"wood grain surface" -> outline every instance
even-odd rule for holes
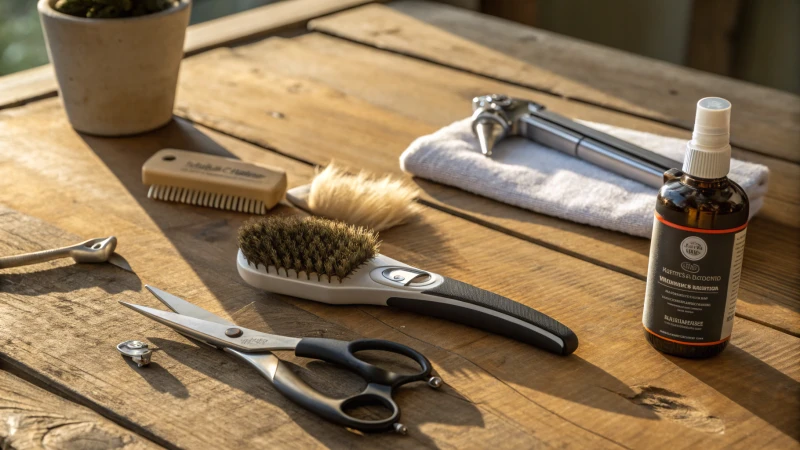
[[[378,0],[290,0],[267,5],[191,26],[187,30],[184,46],[185,55],[190,55],[218,47],[236,44],[293,28],[303,29],[308,20]],[[49,64],[0,77],[0,109],[17,106],[33,101],[57,95],[58,86],[52,66]]]
[[[690,130],[693,125],[696,102],[702,97],[721,96],[730,100],[734,106],[732,118],[732,142],[737,146],[800,163],[800,96],[690,69],[536,29],[512,22],[433,2],[401,1],[388,5],[369,5],[310,22],[313,29],[383,49],[410,55],[440,64],[565,97],[656,120]]]
[[[337,307],[253,291],[238,278],[233,260],[236,229],[246,215],[147,200],[140,178],[141,162],[163,146],[230,155],[285,168],[292,186],[310,179],[312,166],[276,153],[292,153],[293,145],[276,140],[275,153],[179,120],[160,131],[135,138],[105,139],[78,135],[69,127],[56,100],[46,100],[0,114],[0,146],[18,151],[2,153],[0,203],[82,237],[114,233],[120,240],[119,252],[130,261],[138,276],[107,266],[28,267],[4,273],[4,294],[0,299],[0,333],[4,354],[36,372],[54,386],[66,386],[109,415],[126,418],[159,441],[182,448],[278,446],[285,447],[481,447],[488,442],[501,447],[567,446],[601,448],[640,447],[663,441],[673,447],[792,446],[798,438],[798,338],[737,318],[732,346],[718,359],[695,362],[666,357],[651,349],[642,337],[639,322],[644,282],[427,207],[415,222],[382,234],[384,254],[489,289],[539,309],[574,328],[582,345],[572,357],[559,357],[516,342],[448,322],[378,307]],[[392,434],[360,436],[324,422],[284,399],[253,372],[218,352],[196,346],[170,330],[116,305],[118,299],[157,307],[158,302],[142,291],[144,282],[168,290],[223,316],[259,318],[257,328],[289,335],[352,338],[359,336],[391,339],[414,347],[428,356],[447,385],[440,393],[421,385],[402,390],[398,397],[410,435],[404,439]],[[355,102],[348,115],[375,116],[371,131],[362,135],[360,126],[343,131],[337,122],[317,122],[313,140],[294,130],[299,145],[315,144],[317,152],[347,147],[359,151],[408,131],[365,103]],[[284,355],[315,387],[339,394],[359,388],[357,379],[332,379],[339,371]],[[117,355],[113,345],[130,338],[144,338],[157,347],[152,366],[139,371]],[[192,69],[213,76],[221,52],[191,59],[181,102],[186,115],[188,97],[206,95],[191,88]],[[312,91],[324,98],[349,98],[306,82],[282,82],[275,76],[260,85],[282,86],[286,95]],[[5,252],[35,250],[54,244],[32,230],[6,226],[4,232],[27,237]],[[233,110],[247,111],[247,98],[225,108],[232,124],[240,119]],[[63,343],[85,346],[78,355]],[[271,108],[284,105],[261,105],[267,118]],[[16,338],[23,327],[29,334],[24,340]],[[297,118],[287,109],[287,122]]]
[[[155,449],[159,447],[104,418],[85,407],[78,405],[31,384],[3,370],[0,370],[0,449],[34,449],[39,448],[73,450],[112,450],[122,449],[126,450]],[[7,215],[12,214],[23,220],[24,216],[6,209],[2,211],[4,222],[8,219]]]
[[[33,101],[57,95],[57,84],[52,66],[49,64],[25,70],[12,74],[0,77],[0,109],[17,106]]]
[[[178,110],[195,121],[282,151],[315,164],[326,164],[332,157],[349,165],[379,172],[399,172],[398,156],[413,139],[465,116],[472,96],[485,92],[506,92],[547,102],[553,110],[566,115],[665,134],[682,133],[663,125],[648,127],[648,121],[550,97],[541,100],[541,94],[440,67],[318,35],[309,35],[292,39],[273,39],[232,51],[222,50],[208,56],[219,60],[216,71],[195,71],[190,63],[184,69],[182,91],[191,94],[179,97]],[[532,213],[431,183],[421,182],[426,201],[446,210],[564,252],[642,279],[646,276],[649,241]],[[795,334],[800,334],[800,301],[796,293],[800,286],[800,238],[795,228],[779,222],[787,210],[800,212],[796,203],[790,210],[783,202],[770,198],[761,216],[750,225],[738,314]],[[372,130],[384,121],[401,130],[386,139],[375,138]],[[778,197],[782,189],[800,191],[800,180],[786,177],[773,186]],[[236,110],[224,110],[225,98],[246,96],[245,92],[258,92],[248,101],[238,101]],[[360,147],[349,143],[353,127],[358,127]],[[321,123],[329,124],[331,136],[321,134]],[[790,164],[774,160],[776,172]],[[268,116],[273,110],[282,113],[283,120]],[[216,76],[220,83],[205,82]],[[272,98],[266,106],[259,99]],[[737,151],[737,156],[749,156],[747,152]],[[787,258],[772,258],[779,253]]]
[[[240,279],[235,268],[236,230],[248,215],[149,200],[141,180],[141,163],[162,147],[182,148],[276,166],[286,170],[290,187],[309,182],[317,165],[334,160],[352,168],[399,174],[397,157],[411,141],[469,113],[469,98],[488,92],[505,92],[539,101],[567,116],[686,138],[685,129],[623,113],[529,89],[428,62],[359,44],[313,33],[292,39],[273,39],[233,49],[219,49],[190,58],[183,65],[176,111],[180,117],[163,129],[136,137],[106,139],[77,134],[69,125],[57,99],[46,99],[0,111],[0,206],[0,255],[57,247],[80,239],[113,234],[136,275],[108,265],[76,265],[64,260],[3,271],[0,278],[0,359],[51,390],[78,400],[107,419],[67,402],[64,412],[52,413],[45,392],[25,390],[0,371],[0,392],[33,392],[27,404],[48,416],[18,423],[14,395],[0,400],[0,442],[37,448],[36,436],[64,436],[52,446],[83,448],[162,446],[169,448],[486,448],[800,448],[800,339],[798,333],[800,270],[798,166],[761,149],[734,149],[736,157],[766,164],[772,169],[772,188],[762,215],[751,223],[738,314],[730,347],[719,357],[704,361],[683,360],[658,353],[643,338],[640,324],[648,241],[531,213],[436,184],[417,180],[424,191],[422,212],[410,223],[382,233],[382,252],[394,258],[502,294],[550,315],[574,329],[582,344],[571,357],[559,357],[502,337],[445,321],[381,307],[328,305],[253,290]],[[146,283],[167,290],[246,327],[293,336],[390,339],[410,346],[427,355],[446,385],[437,392],[420,383],[401,389],[397,396],[410,435],[362,435],[328,423],[285,399],[254,371],[221,352],[194,344],[171,330],[117,305],[118,300],[161,307],[143,288]],[[364,383],[344,370],[279,353],[303,379],[329,395],[341,396],[358,391]],[[156,347],[151,366],[140,369],[116,353],[117,342],[142,338]],[[382,18],[386,11],[368,7],[361,19]],[[440,42],[418,42],[419,51],[439,48]],[[598,81],[604,95],[612,102],[618,94]],[[293,208],[277,206],[273,214],[297,214]],[[463,64],[486,55],[463,52]],[[465,22],[456,14],[449,26],[460,29]],[[762,114],[784,114],[780,105]],[[442,16],[431,6],[429,21]],[[417,1],[397,7],[416,9]]]

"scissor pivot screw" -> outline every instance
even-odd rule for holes
[[[152,351],[149,347],[148,344],[137,340],[130,340],[118,344],[117,349],[124,356],[129,357],[136,363],[139,368],[147,365],[151,362]]]
[[[435,377],[435,376],[430,378],[427,382],[429,386],[435,389],[437,389],[441,387],[443,383],[441,378],[439,377]]]
[[[225,334],[226,336],[234,338],[241,336],[244,332],[239,328],[238,328],[232,327],[234,328],[230,328],[226,329]]]
[[[393,431],[400,434],[405,435],[406,435],[408,430],[406,426],[400,423],[394,423],[393,426]]]

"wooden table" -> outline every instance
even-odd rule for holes
[[[670,65],[434,3],[313,0],[292,0],[191,28],[180,83],[174,122],[161,130],[135,137],[108,140],[79,134],[68,125],[48,66],[0,80],[0,255],[37,250],[113,233],[136,275],[108,266],[78,266],[62,261],[6,271],[0,277],[0,438],[2,448],[220,448],[397,447],[502,448],[559,447],[594,448],[799,448],[800,430],[800,101],[797,96]],[[400,175],[397,157],[413,139],[468,115],[472,96],[498,92],[529,98],[568,116],[688,139],[697,98],[718,94],[732,100],[734,157],[769,165],[772,185],[763,211],[750,226],[733,340],[722,356],[703,362],[660,355],[644,341],[640,324],[649,241],[547,217],[421,180],[423,213],[413,223],[382,233],[384,254],[513,298],[551,315],[571,327],[582,341],[571,357],[559,357],[507,339],[440,320],[380,307],[337,307],[255,291],[241,281],[234,266],[235,234],[246,215],[148,200],[140,178],[141,163],[159,148],[173,147],[226,155],[285,168],[291,187],[309,182],[315,167],[334,159],[347,166]],[[172,331],[115,304],[120,300],[158,306],[142,287],[147,282],[252,328],[298,336],[384,338],[404,343],[426,353],[446,384],[438,393],[422,385],[402,389],[398,397],[410,435],[360,435],[322,421],[284,398],[253,371],[220,352],[199,347]],[[282,354],[311,385],[339,395],[359,389],[359,379],[331,382],[342,371]],[[117,354],[115,344],[137,337],[159,347],[149,368],[138,369]]]

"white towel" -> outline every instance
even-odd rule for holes
[[[469,119],[464,119],[414,141],[400,157],[400,165],[403,170],[416,176],[452,186],[499,201],[540,213],[576,222],[649,238],[652,230],[657,189],[612,173],[599,167],[522,138],[506,138],[494,148],[492,158],[484,157],[472,132]],[[686,144],[684,140],[590,122],[581,123],[670,158],[682,162]],[[750,216],[755,215],[763,205],[769,172],[766,166],[733,159],[729,176],[746,191],[750,201]]]

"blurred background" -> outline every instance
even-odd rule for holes
[[[493,15],[535,27],[682,65],[800,94],[800,0],[436,0],[441,2]],[[47,63],[47,56],[36,10],[36,0],[0,0],[0,76]],[[281,0],[194,0],[191,23],[198,23]]]
[[[0,76],[49,63],[37,11],[37,0],[0,0]],[[191,19],[191,24],[199,23],[264,5],[275,3],[281,0],[193,0]]]

